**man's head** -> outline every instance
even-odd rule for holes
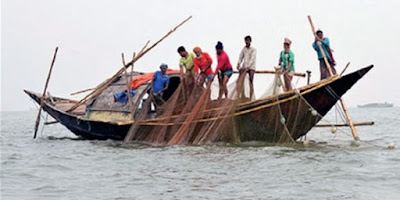
[[[160,65],[160,69],[163,74],[165,74],[168,68],[168,65],[163,63]]]
[[[219,41],[218,40],[216,47],[216,51],[219,56],[222,52],[223,50],[223,44]]]
[[[184,47],[182,46],[181,46],[177,49],[179,50],[177,50],[181,57],[186,57],[188,54]]]
[[[289,38],[285,38],[284,41],[284,50],[285,52],[289,52],[291,43],[292,43],[290,39]]]
[[[201,57],[202,52],[200,47],[196,46],[193,50],[193,51],[196,55],[197,57]]]
[[[247,35],[249,36],[247,36],[244,38],[246,46],[246,47],[250,47],[252,39],[251,40],[251,36]]]
[[[323,32],[321,30],[317,30],[316,33],[317,36],[321,39],[323,39]]]

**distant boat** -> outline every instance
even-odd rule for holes
[[[393,107],[393,105],[394,104],[390,103],[384,102],[386,103],[371,103],[362,105],[358,105],[358,108],[380,108]]]

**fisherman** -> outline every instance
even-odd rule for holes
[[[212,63],[212,60],[208,53],[202,51],[200,47],[195,47],[193,50],[197,57],[194,60],[195,71],[196,75],[198,73],[200,74],[197,76],[198,84],[202,87],[206,79],[209,81],[212,79],[213,75],[213,71],[211,67]]]
[[[237,66],[238,71],[239,69],[239,75],[242,75],[243,73],[247,73],[249,74],[250,88],[250,97],[252,97],[254,92],[253,83],[256,61],[256,53],[257,53],[255,48],[251,46],[252,39],[249,35],[244,38],[245,43],[245,47],[241,50],[238,61]]]
[[[163,102],[162,96],[164,91],[168,89],[169,81],[169,77],[166,72],[168,67],[168,65],[166,64],[161,64],[160,67],[160,71],[156,71],[154,74],[152,84],[152,88],[156,107],[158,106],[156,105],[161,105]]]
[[[184,47],[182,46],[180,46],[177,50],[181,57],[180,62],[179,60],[180,72],[182,78],[188,78],[189,77],[193,78],[194,72],[195,74],[193,61],[196,56],[192,53],[188,53]],[[185,72],[186,76],[186,77],[184,75]]]
[[[221,99],[224,93],[226,98],[228,98],[228,95],[227,84],[233,72],[231,63],[230,62],[229,58],[225,51],[223,49],[223,45],[219,40],[216,46],[217,59],[218,63],[216,68],[216,72],[218,72],[219,83],[220,87],[218,99]]]
[[[294,73],[295,69],[294,64],[294,54],[290,49],[291,43],[292,43],[290,39],[285,37],[283,45],[284,50],[280,52],[279,63],[278,65],[282,67],[283,74],[285,86],[284,90],[287,91],[293,90],[292,89],[292,80]]]
[[[315,41],[312,46],[314,46],[313,47],[317,53],[319,62],[320,62],[320,70],[321,80],[330,77],[330,75],[328,67],[325,62],[323,56],[317,43],[318,41],[321,42],[321,46],[329,63],[330,64],[333,75],[335,75],[336,71],[334,67],[336,63],[333,57],[332,51],[330,48],[330,43],[328,38],[323,36],[323,32],[321,30],[317,30],[316,33]]]

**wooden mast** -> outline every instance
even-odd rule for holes
[[[53,57],[52,61],[48,74],[45,85],[44,89],[43,94],[40,99],[40,105],[38,113],[35,124],[34,134],[33,138],[35,139],[37,135],[38,127],[39,127],[41,111],[44,103],[44,100],[46,93],[48,85],[51,75],[52,71],[55,61],[58,50],[58,47],[56,47]]]
[[[345,114],[353,136],[354,140],[358,141],[359,139],[357,132],[349,114],[345,102],[344,104],[344,100],[341,98],[339,99],[342,107]],[[324,52],[320,41],[317,41],[317,44],[322,55],[331,77],[333,74],[330,63],[329,63],[326,55],[325,52]],[[308,17],[311,27],[312,31],[315,37],[317,36],[315,31],[315,27],[314,26],[310,14]]]

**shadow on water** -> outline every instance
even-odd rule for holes
[[[86,140],[86,139],[79,137],[71,137],[65,136],[63,137],[49,136],[46,138],[49,140],[68,140],[79,141]]]

